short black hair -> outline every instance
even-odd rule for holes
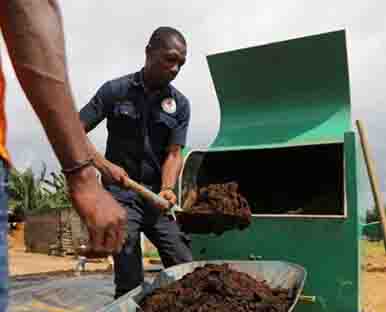
[[[174,28],[166,26],[161,26],[163,27],[159,27],[153,32],[151,36],[148,44],[149,48],[154,49],[158,49],[164,46],[166,40],[173,36],[177,37],[186,47],[186,42],[185,38],[182,34],[181,32]]]

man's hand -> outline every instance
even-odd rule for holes
[[[182,163],[181,146],[176,144],[168,146],[168,153],[165,161],[162,167],[162,176],[161,180],[162,182],[161,187],[161,191],[159,195],[169,201],[172,205],[176,204],[177,200],[176,196],[172,189],[175,184],[176,186],[177,179],[181,169]]]
[[[164,198],[165,199],[170,202],[171,206],[175,205],[177,202],[177,198],[174,192],[170,189],[165,189],[167,190],[163,190],[159,193],[160,197]]]
[[[97,180],[95,169],[91,167],[86,167],[73,174],[68,175],[67,180],[70,195],[73,205],[87,226],[90,238],[90,247],[97,252],[119,253],[125,240],[127,228],[127,217],[126,212],[100,184]]]

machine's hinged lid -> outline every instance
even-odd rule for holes
[[[268,146],[317,143],[336,141],[343,141],[344,132],[351,129],[350,100],[345,31],[336,31],[272,44],[227,52],[208,56],[208,63],[221,109],[221,124],[219,133],[213,145],[217,147]]]

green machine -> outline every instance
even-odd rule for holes
[[[206,150],[191,150],[186,156],[180,183],[180,203],[184,203],[185,195],[192,187],[203,186],[213,183],[237,182],[241,193],[246,197],[253,211],[253,222],[247,229],[230,231],[220,235],[192,235],[192,247],[195,260],[281,260],[299,264],[307,269],[308,275],[303,295],[316,296],[315,303],[299,303],[295,312],[360,312],[360,245],[362,200],[361,183],[364,176],[362,155],[356,135],[352,129],[348,70],[345,31],[338,31],[329,33],[212,55],[207,59],[221,109],[221,127],[214,144]]]

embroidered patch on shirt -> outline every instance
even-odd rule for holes
[[[174,99],[170,97],[164,99],[161,104],[162,109],[167,113],[172,114],[176,112],[176,103]]]

